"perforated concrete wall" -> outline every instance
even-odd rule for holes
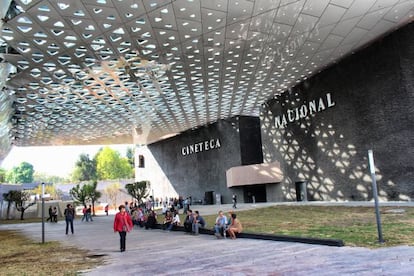
[[[377,181],[380,198],[386,200],[409,200],[414,198],[414,56],[414,25],[411,24],[327,69],[263,105],[261,117],[264,162],[279,161],[285,176],[281,190],[285,200],[296,200],[295,182],[307,180],[308,200],[372,200],[372,188],[367,156],[368,149],[372,149],[377,170]]]

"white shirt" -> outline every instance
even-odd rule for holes
[[[173,218],[172,224],[173,223],[180,224],[180,218],[178,214],[175,214]]]

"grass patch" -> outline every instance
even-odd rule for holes
[[[64,275],[78,275],[80,271],[95,267],[103,263],[102,258],[90,258],[87,251],[71,247],[66,247],[56,242],[37,243],[27,238],[19,232],[6,230],[0,230],[0,242],[1,246],[0,255],[1,264],[0,269],[0,275]]]
[[[0,224],[10,224],[27,223],[31,223],[42,222],[42,219],[40,218],[24,218],[24,220],[16,219],[4,219],[0,220]],[[46,218],[45,221],[46,223]]]
[[[378,241],[378,236],[375,212],[374,207],[314,206],[273,206],[271,207],[237,212],[238,217],[243,224],[244,232],[260,233],[315,238],[342,239],[347,246],[358,246],[372,248],[387,246],[406,245],[414,246],[414,235],[412,235],[414,228],[414,208],[410,207],[399,208],[397,207],[380,207],[382,232],[385,243],[381,245]],[[210,229],[214,224],[216,215],[204,216]]]

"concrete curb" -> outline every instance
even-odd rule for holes
[[[280,241],[287,242],[297,242],[301,243],[312,244],[341,247],[344,246],[344,241],[337,239],[330,239],[312,238],[292,236],[282,235],[261,234],[244,232],[237,234],[237,238],[257,239],[260,240]],[[198,233],[208,235],[214,235],[214,231],[209,229],[201,228]],[[172,231],[185,232],[184,226],[174,226]],[[163,224],[156,224],[154,229],[163,229]]]

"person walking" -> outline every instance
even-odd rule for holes
[[[53,216],[52,212],[53,214],[52,206],[49,206],[48,212],[49,216],[50,217],[46,220],[52,222],[53,220]]]
[[[58,211],[56,206],[54,208],[53,206],[52,217],[51,223],[52,221],[56,223],[57,223]]]
[[[88,222],[88,218],[91,222],[93,221],[92,216],[92,207],[90,204],[86,211],[87,219]]]
[[[126,234],[132,229],[133,225],[132,220],[130,216],[126,211],[125,205],[120,205],[119,208],[119,212],[115,215],[114,224],[113,229],[114,227],[114,232],[118,232],[120,236],[120,252],[124,252],[126,248]]]
[[[235,209],[237,208],[237,195],[233,193],[232,197],[233,205],[232,207]]]
[[[66,223],[66,236],[68,233],[68,229],[70,225],[71,233],[74,234],[73,222],[75,215],[75,211],[72,205],[71,204],[67,204],[67,208],[64,210],[64,214]]]

